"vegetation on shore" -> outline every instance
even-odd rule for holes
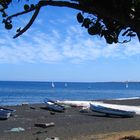
[[[76,138],[70,139],[73,140],[140,140],[140,130],[132,130],[134,131],[129,131],[115,132],[102,134],[92,135],[84,136],[80,136]]]

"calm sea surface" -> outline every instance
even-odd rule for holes
[[[93,100],[106,99],[127,98],[140,97],[140,82],[131,82],[127,83],[123,82],[106,82],[82,83],[66,82],[68,83],[62,82],[54,82],[52,85],[52,82],[22,82],[0,81],[0,104],[3,105],[13,105],[20,104],[24,102],[35,103],[39,103],[43,102],[45,98],[49,98],[53,100]]]

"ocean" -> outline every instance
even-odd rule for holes
[[[29,103],[43,103],[45,98],[48,98],[54,100],[95,100],[114,99],[135,98],[140,98],[140,82],[92,82],[87,83],[77,82],[34,82],[14,81],[0,81],[0,105],[16,105],[21,104],[26,102]]]

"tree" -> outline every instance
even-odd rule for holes
[[[7,14],[7,8],[8,10],[9,6],[15,0],[0,0],[0,11],[2,14],[3,19],[3,23],[8,30],[12,29],[12,23],[14,18],[18,16],[20,16],[24,14],[27,14],[34,11],[34,13],[27,25],[21,29],[18,26],[16,34],[13,38],[16,38],[21,35],[29,29],[35,20],[39,13],[41,8],[46,6],[51,6],[66,7],[78,10],[81,11],[76,15],[78,22],[82,25],[80,26],[85,27],[90,35],[98,35],[105,38],[106,42],[110,44],[115,43],[125,43],[131,41],[131,38],[137,36],[140,42],[140,0],[87,0],[59,0],[61,1],[55,0],[36,0],[36,3],[28,4],[29,0],[25,0],[24,10],[20,12],[18,12],[10,16],[8,12]],[[124,38],[122,42],[120,42],[120,38]],[[18,0],[18,1],[20,5],[20,0]]]

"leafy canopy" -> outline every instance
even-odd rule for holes
[[[34,11],[34,13],[26,26],[22,28],[21,27],[17,27],[16,33],[14,37],[12,38],[16,38],[21,35],[29,29],[35,20],[42,7],[52,6],[65,7],[76,9],[80,11],[76,16],[77,20],[81,26],[82,27],[86,28],[88,33],[93,36],[98,35],[105,38],[105,39],[108,44],[117,43],[125,43],[131,41],[131,38],[136,36],[140,39],[140,0],[59,0],[61,1],[55,0],[37,0],[35,1],[31,4],[29,4],[29,0],[24,0],[25,4],[23,8],[23,12],[22,10],[14,14],[10,15],[10,11],[8,14],[7,10],[12,2],[15,2],[15,0],[0,0],[0,11],[2,15],[3,20],[2,22],[7,30],[8,30],[12,29],[13,25],[12,24],[14,18]],[[123,37],[123,41],[120,41],[120,37],[122,39]],[[17,0],[19,3],[16,4],[20,4],[20,0]]]

